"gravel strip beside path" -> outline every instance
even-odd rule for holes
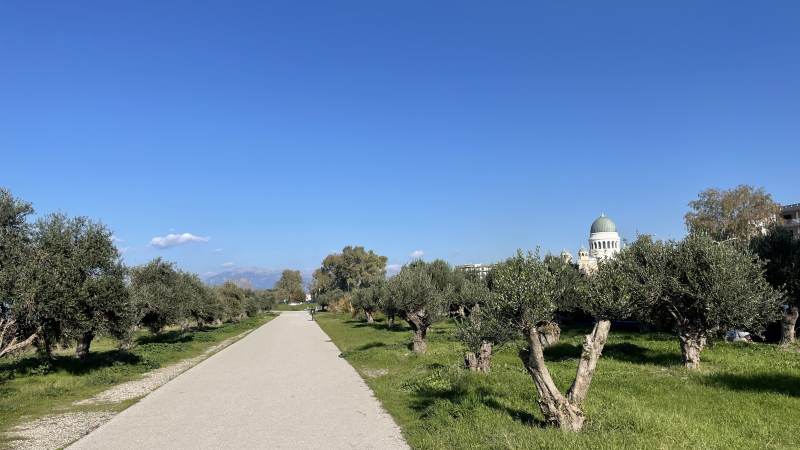
[[[75,405],[86,405],[119,402],[143,396],[161,386],[202,361],[212,354],[237,341],[253,330],[249,330],[241,334],[226,340],[206,350],[199,356],[187,359],[175,364],[149,372],[140,379],[120,384],[100,393],[94,397],[76,402]]]
[[[306,312],[285,312],[224,351],[214,355],[143,399],[73,445],[71,449],[120,449],[137,448],[160,449],[262,448],[277,449],[295,448],[310,449],[408,449],[398,427],[384,410],[355,370],[341,357],[337,348]]]

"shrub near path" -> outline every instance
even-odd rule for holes
[[[411,447],[421,449],[458,448],[592,449],[603,448],[799,448],[800,444],[796,411],[800,410],[800,353],[782,350],[773,345],[716,343],[704,352],[705,365],[697,372],[687,371],[681,364],[680,350],[672,335],[614,332],[610,334],[586,403],[587,425],[582,433],[574,434],[541,427],[543,419],[534,401],[536,393],[518,355],[520,345],[509,345],[497,353],[489,375],[473,374],[463,368],[463,348],[454,340],[452,322],[437,324],[430,330],[428,354],[416,355],[410,351],[411,332],[405,325],[390,331],[382,319],[367,325],[348,316],[322,312],[316,320],[371,387],[388,412],[394,416]],[[560,343],[544,352],[558,388],[566,389],[573,376],[585,330],[565,330]]]
[[[196,329],[183,333],[175,329],[155,335],[144,331],[137,337],[137,345],[128,352],[116,350],[117,342],[111,339],[99,339],[86,361],[79,361],[72,356],[69,349],[55,356],[51,364],[31,354],[0,363],[0,447],[19,447],[21,443],[8,434],[12,428],[24,422],[30,423],[37,418],[70,412],[72,418],[83,423],[91,423],[93,419],[84,414],[89,412],[101,419],[97,426],[131,404],[137,398],[162,384],[189,367],[184,363],[188,360],[195,364],[213,352],[208,350],[228,340],[233,339],[265,323],[274,317],[269,313],[234,323],[227,324],[214,328]],[[148,382],[149,391],[126,383],[136,380],[146,380],[153,375]],[[111,387],[126,388],[114,395],[103,395],[112,392]],[[79,437],[87,431],[79,423],[76,428]],[[66,425],[55,423],[56,428]],[[75,433],[65,429],[65,433]]]

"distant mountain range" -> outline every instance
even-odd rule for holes
[[[230,281],[235,283],[239,286],[256,289],[271,289],[274,285],[281,277],[282,269],[244,268],[235,268],[221,272],[207,275],[204,280],[207,284],[214,285],[220,285]],[[311,281],[313,271],[309,270],[301,270],[304,285],[308,286]]]

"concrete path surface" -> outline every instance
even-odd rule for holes
[[[327,449],[408,449],[398,427],[373,396],[371,391],[351,366],[338,356],[340,352],[306,312],[285,312],[224,350],[214,355],[155,391],[108,422],[72,445],[71,449],[196,449],[200,448]]]

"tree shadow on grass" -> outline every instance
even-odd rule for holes
[[[355,349],[355,350],[360,351],[371,350],[369,349],[385,347],[388,346],[384,343],[375,341],[377,342],[371,342],[360,346],[356,348]]]
[[[187,333],[180,330],[172,330],[165,332],[141,336],[136,339],[138,344],[175,343],[184,343],[194,341],[194,333]],[[211,330],[204,331],[202,330],[193,330],[195,333],[211,331]]]
[[[460,379],[445,386],[429,385],[416,386],[411,407],[420,412],[423,418],[439,413],[443,410],[456,417],[473,413],[477,408],[484,407],[506,414],[514,420],[524,425],[543,428],[547,426],[546,422],[527,411],[505,405],[502,400],[502,396],[483,385],[477,385],[466,378]],[[436,368],[437,364],[430,366]]]
[[[624,342],[605,345],[602,353],[603,357],[637,364],[650,364],[667,367],[681,365],[680,353],[672,352],[655,351],[632,343]],[[582,350],[580,345],[568,343],[562,341],[545,349],[544,352],[546,360],[551,361],[561,361],[580,358]],[[520,358],[527,358],[527,349],[523,347],[520,351]]]
[[[564,342],[560,342],[544,349],[545,360],[557,361],[580,358],[581,353],[581,346]],[[527,349],[522,349],[522,352],[519,357],[527,359]]]
[[[73,375],[83,375],[101,369],[117,365],[134,365],[143,361],[138,355],[121,350],[108,350],[110,351],[91,352],[86,359],[80,360],[71,355],[57,355],[49,359],[39,355],[33,355],[4,363],[0,365],[0,372],[6,373],[10,379],[18,375],[32,375],[63,371]]]
[[[679,366],[682,364],[680,354],[676,352],[671,352],[655,351],[639,345],[627,342],[608,344],[604,347],[603,353],[603,357],[636,364],[649,364],[666,367]]]
[[[727,373],[716,373],[706,377],[704,381],[707,385],[722,387],[733,390],[742,391],[774,393],[795,397],[800,397],[800,376],[795,375],[768,373],[747,374],[747,375]]]
[[[403,325],[398,324],[390,325],[387,322],[378,320],[372,323],[362,321],[354,320],[348,320],[344,322],[354,328],[363,328],[368,327],[377,330],[387,331],[394,332],[409,331],[410,327]]]

